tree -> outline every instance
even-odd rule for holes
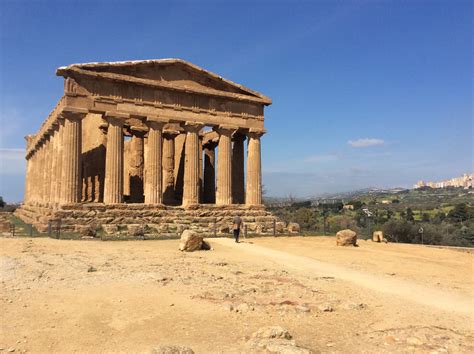
[[[414,216],[413,212],[411,208],[407,208],[406,211],[406,220],[410,222],[413,222],[414,220]]]
[[[465,221],[467,220],[469,216],[466,204],[462,203],[458,204],[456,204],[452,210],[448,212],[448,218],[453,221],[456,222],[460,222]]]
[[[428,213],[423,213],[422,216],[422,222],[428,222],[430,221],[430,217]]]
[[[417,237],[418,231],[417,227],[411,223],[405,220],[393,220],[393,219],[384,224],[383,229],[384,233],[388,240],[393,241],[399,242],[410,243]]]
[[[6,204],[4,201],[2,196],[0,196],[0,208],[4,208]]]

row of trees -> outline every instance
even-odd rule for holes
[[[352,211],[345,210],[337,203],[314,207],[308,202],[294,203],[290,207],[273,208],[272,212],[287,223],[291,221],[299,223],[303,232],[319,234],[333,234],[342,229],[348,228],[358,232],[361,236],[370,237],[373,231],[382,229],[388,239],[393,242],[419,243],[461,246],[474,246],[474,208],[463,203],[457,204],[447,213],[439,211],[431,215],[427,213],[416,214],[410,207],[398,213],[389,208],[372,210],[370,214],[366,213],[362,208]]]

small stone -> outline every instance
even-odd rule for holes
[[[248,312],[250,309],[249,305],[245,303],[241,303],[243,304],[239,304],[235,309],[236,312],[242,312],[240,313]]]
[[[408,337],[406,341],[407,343],[407,344],[419,346],[424,344],[422,340],[420,338],[416,337]]]
[[[395,343],[397,342],[394,336],[389,335],[384,338],[385,343],[389,345],[397,344]]]
[[[323,304],[318,306],[318,309],[323,312],[333,312],[334,310],[331,305],[327,304]]]
[[[310,308],[302,305],[299,305],[295,307],[295,310],[298,312],[302,313],[306,313],[310,312]]]
[[[273,338],[284,339],[291,339],[292,337],[287,330],[279,326],[265,326],[267,327],[262,327],[257,330],[259,331],[254,332],[252,336],[254,338],[275,339]]]
[[[6,350],[9,352],[15,352],[16,349],[13,347],[11,347]]]
[[[231,303],[227,303],[223,305],[224,309],[229,311],[233,311],[234,309],[233,305]]]
[[[331,342],[329,342],[325,345],[328,347],[332,347],[335,346],[335,343]]]
[[[182,346],[158,346],[160,347],[155,347],[151,352],[151,353],[156,354],[194,354],[194,351],[190,348]]]

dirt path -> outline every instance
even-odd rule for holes
[[[254,244],[250,241],[237,244],[233,240],[220,238],[218,239],[212,239],[212,243],[217,243],[233,249],[238,252],[244,252],[252,255],[258,258],[264,257],[289,268],[304,273],[310,272],[322,276],[329,276],[353,283],[358,286],[380,292],[398,296],[408,301],[430,306],[436,309],[447,311],[453,311],[462,314],[472,316],[474,321],[474,297],[457,293],[442,291],[433,287],[423,286],[409,281],[397,279],[392,279],[362,271],[358,271],[326,262],[319,261],[313,258],[295,255]]]

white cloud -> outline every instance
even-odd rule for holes
[[[383,145],[385,144],[384,140],[375,138],[362,138],[364,139],[350,140],[349,139],[348,144],[352,146],[352,147],[361,148],[373,146]]]
[[[12,175],[21,174],[25,172],[26,163],[25,160],[25,150],[17,148],[0,148],[0,175]]]

